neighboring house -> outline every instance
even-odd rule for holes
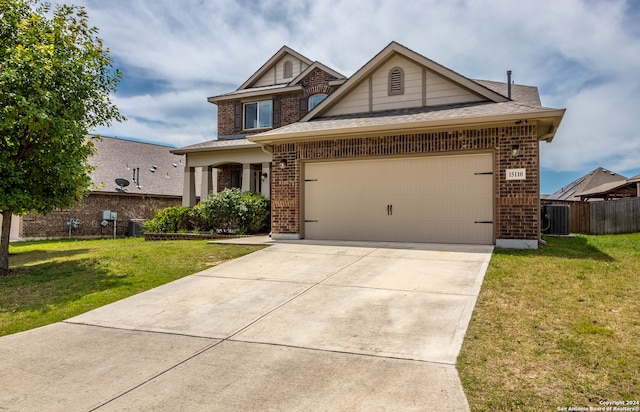
[[[626,177],[601,167],[598,167],[589,173],[577,179],[550,195],[545,197],[544,200],[547,204],[552,201],[576,201],[587,200],[591,197],[585,195],[593,192],[597,193],[623,185],[627,183]]]
[[[12,239],[56,238],[70,235],[68,222],[72,220],[80,221],[78,227],[71,230],[71,236],[114,236],[114,220],[104,221],[104,211],[108,210],[116,213],[115,223],[117,236],[131,235],[132,223],[140,224],[141,220],[152,218],[157,210],[167,207],[181,204],[182,184],[184,177],[184,157],[170,153],[171,147],[110,137],[103,137],[93,140],[97,151],[88,161],[95,169],[90,175],[94,186],[89,195],[79,204],[68,209],[52,211],[46,215],[29,214],[25,216],[14,216],[12,220],[15,224]],[[117,183],[129,183],[125,186],[121,186]]]
[[[284,47],[234,92],[208,99],[218,105],[219,140],[172,151],[188,156],[183,199],[184,205],[195,205],[195,168],[203,168],[202,190],[212,188],[212,168],[218,168],[218,189],[229,184],[266,192],[272,200],[272,235],[274,239],[319,239],[493,244],[506,247],[537,248],[540,228],[539,171],[539,141],[551,142],[566,110],[542,107],[536,87],[469,79],[393,41],[346,81],[341,75]],[[234,164],[235,179],[223,166]]]
[[[614,182],[601,185],[589,190],[584,191],[580,194],[580,198],[582,201],[599,199],[608,200],[633,197],[640,197],[640,174],[620,182]]]

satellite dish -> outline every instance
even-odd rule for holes
[[[119,186],[118,191],[124,191],[124,189],[122,189],[130,184],[130,183],[127,179],[121,178],[117,178],[116,180],[115,178],[115,183]]]

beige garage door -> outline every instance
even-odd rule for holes
[[[304,236],[308,239],[360,240],[493,244],[493,161],[491,153],[471,155],[440,156],[395,159],[306,163],[304,169]]]

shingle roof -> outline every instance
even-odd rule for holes
[[[546,200],[579,201],[580,195],[592,192],[596,189],[609,187],[609,184],[616,188],[616,185],[624,184],[627,180],[624,176],[600,167],[599,167],[584,176],[570,183],[547,197]]]
[[[172,149],[170,153],[179,154],[183,154],[192,152],[207,151],[223,150],[247,148],[253,148],[260,147],[255,143],[251,142],[245,138],[246,135],[240,135],[239,138],[225,138],[221,136],[217,139],[202,142],[188,146],[182,147],[178,149]]]
[[[422,123],[455,120],[467,120],[471,122],[475,119],[480,119],[495,116],[520,115],[524,116],[539,113],[549,112],[550,116],[559,109],[541,107],[515,101],[497,103],[491,102],[470,103],[462,104],[424,107],[408,109],[401,109],[385,111],[325,117],[311,120],[307,122],[299,122],[276,129],[261,133],[257,137],[265,137],[283,135],[293,133],[341,131],[347,133],[351,129],[366,127],[374,128],[386,125],[407,125],[413,123]]]
[[[115,178],[122,178],[129,181],[130,185],[124,188],[129,193],[177,196],[182,196],[182,192],[184,169],[184,156],[170,153],[171,147],[155,144],[139,142],[111,137],[103,137],[93,140],[98,151],[89,159],[89,163],[97,168],[91,173],[91,179],[96,187],[93,191],[106,192],[118,192],[118,186],[115,182]],[[139,188],[133,181],[133,175],[135,169],[139,169]]]
[[[528,104],[534,106],[542,106],[537,87],[524,85],[512,84],[512,94],[511,96],[512,100]],[[476,82],[502,95],[507,96],[508,94],[508,87],[507,83],[484,80],[473,80]]]

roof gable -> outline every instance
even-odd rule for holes
[[[325,72],[334,77],[338,80],[346,80],[346,77],[340,73],[317,61],[315,61],[290,82],[289,85],[296,85],[306,77],[312,73],[315,69],[319,69]]]
[[[397,109],[486,101],[495,102],[505,102],[510,100],[501,94],[459,74],[395,42],[391,43],[361,68],[341,87],[301,120],[307,121],[318,117]],[[389,70],[399,66],[404,74],[405,92],[401,95],[389,96],[386,87]]]
[[[240,90],[255,87],[268,86],[285,83],[289,83],[290,80],[302,72],[313,63],[311,60],[286,46],[284,46],[275,54],[248,79],[236,90]],[[284,77],[284,63],[289,60],[292,64],[292,77]]]
[[[580,200],[580,195],[584,193],[589,193],[594,189],[604,185],[609,185],[613,183],[623,184],[627,181],[626,177],[600,167],[598,167],[586,175],[570,183],[547,197],[546,200],[563,200],[576,201]]]

